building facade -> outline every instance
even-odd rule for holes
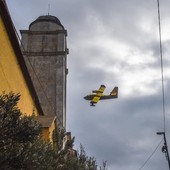
[[[64,28],[59,19],[55,17],[50,15],[41,16],[31,23],[28,30],[21,30],[22,44],[21,46],[26,64],[31,78],[39,99],[43,112],[47,115],[55,115],[57,118],[57,125],[66,128],[66,86],[67,82],[66,82],[68,70],[67,67],[67,56],[68,52],[66,38],[67,32]]]
[[[18,92],[21,96],[17,106],[21,111],[23,115],[31,116],[33,114],[35,115],[38,121],[42,126],[42,138],[47,141],[51,141],[52,143],[52,132],[56,127],[55,123],[56,121],[56,116],[54,115],[45,115],[43,111],[37,95],[36,91],[32,82],[24,60],[24,58],[20,48],[20,45],[18,41],[15,29],[5,1],[1,0],[0,1],[0,36],[1,34],[0,42],[1,46],[0,47],[0,81],[1,79],[0,88],[0,95],[4,94],[3,93],[7,94],[11,92],[18,94]]]

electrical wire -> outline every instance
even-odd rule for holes
[[[161,74],[162,90],[162,101],[163,117],[163,128],[165,133],[166,131],[166,123],[165,119],[166,121],[165,110],[165,96],[164,81],[164,77],[163,62],[162,42],[161,29],[161,22],[160,11],[160,7],[159,0],[157,0],[158,12],[158,17],[159,33],[159,43],[160,51],[161,67]]]
[[[163,57],[162,42],[161,27],[161,20],[160,9],[160,5],[159,0],[157,0],[158,17],[158,21],[159,33],[159,48],[160,52],[161,68],[161,76],[162,92],[162,103],[163,119],[163,128],[165,133],[166,131],[166,115],[164,114],[166,113],[165,109],[166,111],[165,106],[165,94],[164,81],[164,77],[163,62]],[[159,143],[155,149],[148,158],[139,169],[140,170],[144,167],[154,154],[161,144],[164,139],[162,139]]]
[[[155,153],[161,144],[164,139],[162,139],[159,143],[151,154],[148,158],[142,165],[139,169],[140,170],[145,166]]]
[[[164,138],[164,146],[166,149],[164,153],[165,153],[166,159],[168,160],[169,170],[170,168],[170,164],[169,155],[168,148],[166,140],[166,135],[165,137],[166,131],[166,122],[165,107],[165,96],[164,83],[164,79],[163,64],[162,45],[161,30],[161,24],[160,9],[159,0],[157,0],[158,10],[158,15],[159,27],[159,31],[160,47],[160,52],[161,62],[161,66],[162,82],[162,99],[163,103],[162,101],[163,105],[163,114],[164,130],[164,134],[163,132]]]

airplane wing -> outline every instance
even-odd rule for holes
[[[97,90],[93,90],[92,93],[97,93],[95,94],[99,93],[103,93],[106,87],[104,86],[106,85],[101,85],[99,89]]]
[[[103,85],[101,85],[99,89],[100,90],[95,90],[91,92],[96,93],[96,96],[95,94],[91,101],[91,103],[90,101],[91,105],[95,106],[93,105],[96,104],[100,99],[103,94],[104,91],[106,87]]]

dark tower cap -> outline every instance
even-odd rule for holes
[[[45,16],[40,16],[34,21],[30,24],[29,28],[30,30],[30,27],[34,24],[38,22],[48,22],[57,23],[55,24],[60,25],[64,30],[64,26],[63,26],[58,18],[54,16],[48,15],[43,15]]]

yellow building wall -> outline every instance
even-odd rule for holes
[[[55,128],[55,124],[53,122],[50,127],[43,127],[42,130],[42,137],[45,141],[49,141],[52,142],[53,140],[53,132]]]
[[[34,109],[34,114],[36,115],[38,114],[34,102],[32,98],[25,80],[19,65],[16,58],[15,53],[12,46],[7,33],[3,22],[1,16],[0,17],[0,96],[3,92],[7,93],[11,92],[18,93],[21,95],[20,100],[18,104],[18,106],[22,113],[26,113],[27,115],[31,115],[33,112]]]
[[[49,139],[49,127],[43,127],[42,130],[42,139],[44,139],[46,141],[50,140]]]
[[[54,121],[49,128],[49,139],[52,143],[53,139],[53,131],[54,131],[56,127]]]

